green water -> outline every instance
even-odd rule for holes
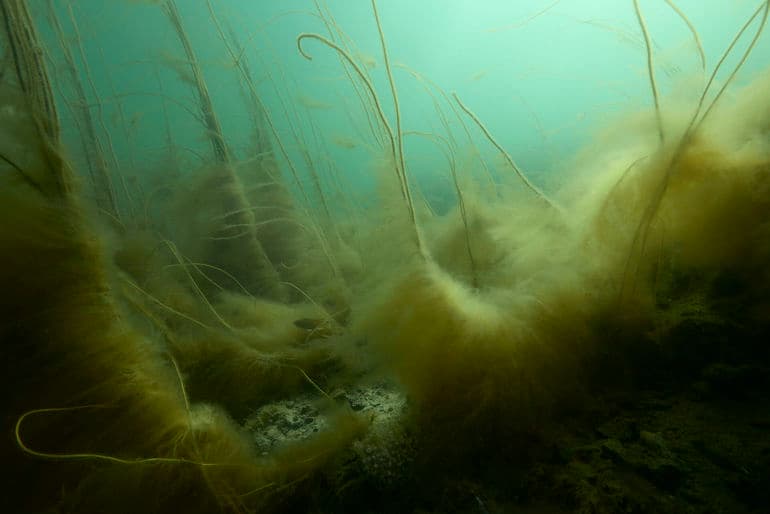
[[[408,174],[440,212],[453,203],[444,141],[407,133],[420,132],[453,139],[462,173],[471,174],[482,158],[495,175],[510,173],[497,152],[472,125],[469,133],[478,155],[454,111],[453,101],[400,66],[405,65],[448,94],[456,91],[533,181],[548,189],[571,156],[614,116],[652,107],[644,40],[631,2],[604,1],[387,1],[378,6],[400,102]],[[278,158],[284,174],[289,177],[289,161],[298,170],[300,186],[310,191],[311,168],[315,168],[328,194],[340,183],[365,201],[375,185],[370,166],[387,152],[369,127],[380,123],[365,111],[372,102],[348,66],[346,71],[335,52],[313,40],[303,42],[313,61],[302,59],[295,40],[301,32],[328,35],[332,18],[334,35],[368,73],[391,125],[396,121],[375,19],[369,1],[331,1],[321,4],[323,19],[312,1],[266,2],[212,0],[179,3],[178,8],[232,154],[246,159],[255,153],[243,76],[222,38],[223,34],[240,62],[246,65],[258,95],[275,127],[270,139],[281,139],[287,152]],[[200,166],[212,157],[190,80],[190,68],[178,38],[158,1],[51,2],[65,35],[61,42],[52,30],[48,1],[31,4],[43,35],[62,116],[65,136],[72,158],[82,158],[75,113],[80,103],[62,58],[61,43],[72,46],[76,69],[113,174],[132,180],[146,173],[146,168],[167,165],[171,152],[182,169]],[[689,27],[663,2],[641,2],[654,54],[656,79],[664,102],[694,102],[722,53],[756,6],[746,1],[683,1],[678,4],[699,31],[708,71],[704,72]],[[735,82],[745,81],[770,63],[770,46],[765,33]],[[723,65],[715,80],[725,80],[754,32],[749,30]],[[677,100],[667,100],[667,94],[677,92]]]

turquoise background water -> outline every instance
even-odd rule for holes
[[[450,187],[446,147],[448,135],[433,102],[437,100],[457,141],[453,156],[460,174],[474,174],[481,165],[448,101],[397,65],[404,64],[449,93],[456,92],[536,183],[547,188],[563,173],[571,157],[598,129],[622,113],[652,108],[644,42],[631,0],[494,1],[490,0],[379,0],[378,6],[401,105],[404,131],[434,134],[442,137],[408,134],[404,138],[408,172],[438,208]],[[71,47],[101,141],[114,171],[130,179],[166,166],[181,174],[212,160],[205,129],[195,117],[199,109],[180,42],[158,2],[146,0],[80,0],[76,2],[37,0],[31,4],[45,43],[70,155],[77,161],[81,156],[76,110],[79,102],[63,59],[61,42]],[[333,176],[365,197],[375,188],[373,168],[387,153],[372,137],[362,106],[334,51],[313,40],[303,42],[313,61],[301,58],[295,38],[306,31],[329,36],[312,0],[261,1],[247,0],[211,0],[210,4],[224,30],[237,34],[260,96],[302,181],[309,181],[311,165],[326,178]],[[195,50],[229,147],[237,159],[253,156],[250,118],[242,91],[242,80],[215,27],[206,0],[176,0],[185,28]],[[705,83],[692,33],[663,0],[639,0],[653,43],[656,76],[663,96],[663,111],[684,99],[694,102]],[[369,71],[388,118],[395,124],[393,105],[371,3],[365,0],[330,0],[322,4],[351,42],[353,56]],[[677,3],[700,32],[709,74],[736,33],[755,10],[759,2],[743,0],[682,0]],[[745,82],[770,64],[770,34],[764,34],[735,83]],[[465,121],[485,163],[497,174],[509,172],[497,153],[467,117]],[[717,77],[724,81],[756,31],[757,21],[747,31]],[[59,40],[51,22],[51,6],[65,33]],[[176,164],[170,165],[169,153],[175,154]]]

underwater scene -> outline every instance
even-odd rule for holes
[[[180,513],[466,513],[471,514],[770,513],[770,4],[763,0],[0,0],[0,325],[2,416],[0,511],[11,514]]]

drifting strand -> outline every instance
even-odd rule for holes
[[[16,443],[22,451],[30,455],[40,458],[56,460],[98,460],[112,463],[128,465],[157,464],[188,464],[203,467],[223,466],[230,467],[244,467],[244,464],[215,463],[197,461],[189,459],[173,457],[157,457],[126,459],[106,454],[92,453],[56,453],[44,452],[32,449],[25,443],[21,435],[21,427],[25,420],[30,416],[47,413],[68,412],[87,409],[108,408],[104,405],[86,405],[84,406],[34,409],[26,412],[19,417],[15,425],[14,434]]]
[[[515,29],[523,26],[537,18],[545,14],[553,8],[560,3],[561,0],[554,0],[553,2],[541,10],[529,16],[522,21],[515,23],[514,24],[496,28],[488,29],[485,31],[491,33]]]

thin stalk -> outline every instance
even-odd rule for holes
[[[4,26],[3,35],[12,60],[19,86],[29,103],[30,111],[36,115],[35,128],[39,137],[34,143],[44,158],[49,178],[53,184],[53,192],[43,187],[41,182],[33,179],[19,167],[11,164],[30,184],[46,196],[51,193],[68,200],[73,189],[73,173],[57,152],[61,144],[59,119],[49,76],[45,64],[45,53],[40,51],[41,43],[26,2],[22,0],[0,0],[0,10],[2,14]],[[6,162],[13,163],[9,158],[3,157]]]
[[[48,140],[58,147],[60,134],[58,114],[43,56],[39,50],[42,46],[26,1],[22,0],[1,0],[0,7],[3,16],[4,28],[3,34],[7,40],[16,74],[21,90],[28,96],[33,111],[39,115],[42,131]]]
[[[633,0],[634,7],[637,19],[641,28],[645,45],[647,60],[647,70],[654,102],[660,143],[663,144],[665,140],[658,90],[654,70],[652,47],[649,34],[646,23],[641,11],[637,0]]]
[[[752,16],[740,30],[720,60],[712,75],[699,103],[699,111],[709,87],[712,84],[718,70],[721,66],[728,55],[743,33],[758,15],[764,5],[763,15],[756,33],[749,45],[744,52],[739,62],[735,67],[701,118],[695,126],[694,131],[698,129],[712,110],[718,101],[747,59],[754,48],[766,25],[770,8],[770,0],[769,0],[758,7]]]
[[[336,43],[321,35],[313,33],[301,33],[297,38],[297,49],[305,59],[312,61],[312,56],[302,48],[302,42],[306,39],[314,39],[335,50],[348,62],[359,77],[367,90],[371,98],[381,122],[385,128],[389,141],[390,153],[398,180],[401,187],[401,192],[409,211],[410,218],[414,231],[415,242],[421,254],[425,255],[417,226],[414,208],[411,202],[411,197],[406,189],[400,165],[399,152],[393,130],[383,111],[379,98],[372,83],[351,56],[341,47]]]
[[[202,114],[215,157],[221,164],[223,168],[222,180],[224,186],[221,190],[233,204],[244,209],[248,204],[241,181],[235,173],[233,169],[221,126],[218,120],[200,67],[193,47],[186,32],[174,0],[165,0],[163,7],[181,43],[190,66]],[[280,285],[278,279],[279,275],[269,258],[262,244],[257,235],[254,216],[252,212],[243,212],[239,220],[233,221],[244,221],[251,226],[248,230],[248,251],[245,247],[240,249],[249,253],[245,258],[253,262],[255,271],[264,272],[270,276],[259,276],[259,280],[266,280],[270,283],[260,285],[269,287],[267,294],[272,297],[281,300],[286,298],[286,291]]]
[[[79,27],[71,3],[67,3],[67,10],[71,25],[75,35],[75,43],[79,54],[83,72],[90,87],[94,102],[97,112],[95,117],[101,126],[103,134],[106,139],[112,161],[115,166],[116,172],[119,172],[120,165],[115,150],[110,131],[108,130],[104,120],[104,112],[103,105],[99,97],[98,90],[92,75],[88,59],[86,57],[80,34]]]
[[[489,131],[477,116],[466,106],[462,102],[457,94],[453,92],[453,97],[459,106],[476,124],[485,136],[490,142],[503,156],[509,165],[528,188],[549,205],[563,214],[563,209],[547,197],[542,191],[529,181],[526,176],[515,163],[510,155],[494,138]]]
[[[770,9],[770,0],[763,0],[753,14],[740,29],[722,56],[712,73],[691,119],[669,161],[664,175],[649,204],[645,210],[635,231],[627,261],[624,270],[619,297],[619,302],[623,301],[628,290],[630,277],[635,277],[639,267],[639,262],[645,251],[650,227],[665,194],[672,174],[693,137],[730,83],[743,65],[756,44],[765,27]],[[719,70],[726,59],[743,34],[760,13],[764,12],[760,24],[752,40],[725,83],[700,119],[698,118],[709,90]],[[632,290],[634,285],[630,283]]]
[[[338,57],[344,72],[349,82],[360,102],[372,135],[378,144],[384,146],[385,135],[382,131],[383,127],[372,122],[372,114],[377,115],[372,110],[371,104],[365,101],[365,94],[360,90],[360,86],[353,79],[351,75],[346,61],[340,55]],[[315,6],[329,33],[329,38],[336,43],[335,32],[340,41],[340,46],[350,53],[350,48],[345,48],[345,44],[353,45],[353,44],[339,26],[334,18],[327,5],[323,1],[323,10],[318,0],[314,0]],[[371,81],[371,77],[368,74],[366,68],[361,69]],[[375,131],[375,126],[379,129]]]
[[[289,166],[297,186],[303,197],[305,209],[310,209],[312,205],[306,192],[299,179],[299,175],[282,142],[268,111],[262,102],[259,96],[246,60],[241,50],[236,61],[238,69],[248,89],[252,110],[260,122],[256,131],[261,132],[262,123],[266,123],[270,128],[277,143],[285,159]],[[235,34],[231,32],[230,39],[226,38],[220,22],[211,4],[211,0],[206,0],[210,16],[230,56],[235,59],[239,44]],[[322,190],[319,177],[307,151],[303,150],[302,152],[312,174],[328,223],[331,224],[331,218],[326,199]],[[332,256],[325,234],[315,226],[315,231],[334,276],[337,277],[341,276],[339,269]],[[302,147],[300,137],[289,120],[288,111],[271,76],[271,80],[286,113],[296,141]],[[260,153],[267,149],[272,156],[272,146],[266,138],[262,141],[265,146],[259,149]]]
[[[479,278],[475,259],[470,238],[470,231],[466,207],[463,193],[459,183],[456,167],[456,163],[452,151],[451,143],[443,137],[428,133],[410,131],[405,133],[405,135],[414,135],[427,138],[436,141],[441,141],[446,145],[447,149],[443,152],[449,164],[452,179],[458,199],[458,205],[464,230],[466,250],[468,255],[471,272],[471,284],[474,289],[479,288]]]
[[[200,108],[214,154],[217,161],[227,165],[230,161],[221,126],[215,112],[211,98],[199,65],[196,54],[184,28],[181,18],[174,0],[165,0],[163,8],[175,31],[187,57],[198,97]]]
[[[683,21],[687,26],[691,33],[695,42],[701,64],[701,69],[705,75],[706,70],[706,62],[705,53],[698,33],[695,27],[683,11],[671,0],[664,0],[669,6]]]
[[[402,182],[407,201],[407,205],[413,222],[416,229],[416,216],[412,200],[407,177],[403,146],[403,136],[401,116],[399,101],[390,63],[387,47],[377,7],[376,0],[371,0],[372,7],[378,32],[384,60],[384,64],[392,95],[396,121],[396,127],[395,136],[398,155],[398,163]],[[418,231],[417,237],[418,247],[422,246]]]
[[[67,42],[67,38],[57,15],[53,0],[47,0],[47,13],[51,24],[57,36],[68,73],[80,106],[79,117],[83,124],[85,132],[81,138],[81,142],[84,148],[84,157],[89,170],[96,200],[97,206],[119,217],[117,206],[115,188],[108,168],[97,132],[94,120],[90,110],[85,91],[76,63],[74,56]]]
[[[476,151],[479,156],[479,160],[491,187],[495,188],[495,182],[491,172],[483,158],[481,158],[480,153],[474,142],[467,124],[458,110],[454,102],[450,99],[448,94],[439,86],[434,82],[406,65],[400,64],[395,65],[405,70],[421,83],[426,84],[436,90],[441,96],[452,111],[463,130],[472,149]],[[450,139],[455,140],[451,136],[450,130]]]

